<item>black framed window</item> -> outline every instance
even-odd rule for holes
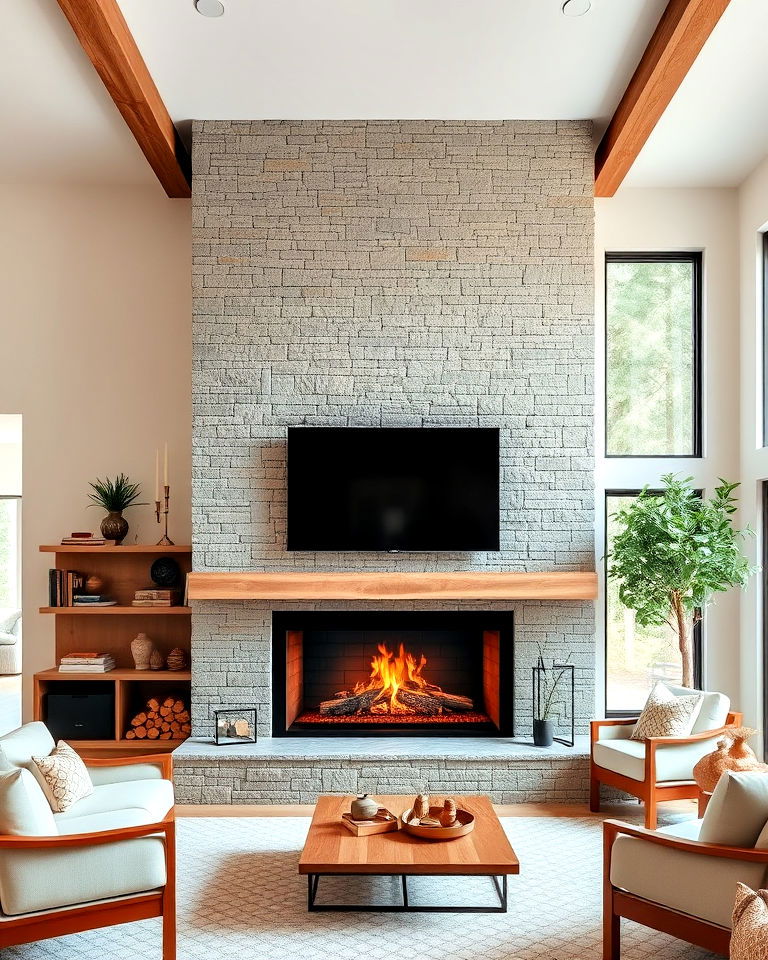
[[[605,448],[607,457],[701,457],[701,315],[702,255],[697,252],[663,253],[606,253],[605,274],[606,364],[606,415]]]
[[[763,372],[762,376],[763,434],[763,447],[768,447],[768,232],[762,234],[762,354]]]
[[[682,666],[676,631],[667,625],[643,627],[636,623],[634,613],[623,605],[619,599],[617,581],[606,577],[605,602],[605,699],[607,716],[628,715],[640,712],[654,683],[660,679],[678,686],[681,682]],[[605,497],[605,568],[606,574],[616,522],[611,516],[636,497],[641,490],[606,490]],[[697,688],[701,685],[702,642],[701,621],[694,628],[694,677]]]

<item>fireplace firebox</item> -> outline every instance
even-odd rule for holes
[[[513,619],[512,612],[426,611],[299,611],[272,613],[273,736],[427,735],[434,736],[513,736],[514,664]]]

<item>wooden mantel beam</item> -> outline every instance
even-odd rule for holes
[[[186,198],[191,197],[189,156],[180,139],[116,0],[57,0],[78,39],[169,197]]]
[[[728,5],[731,0],[670,0],[595,154],[595,197],[609,197],[614,195]]]
[[[597,597],[597,575],[593,572],[496,572],[474,571],[448,572],[300,572],[288,571],[281,573],[251,572],[201,572],[188,574],[188,595],[190,600],[450,600],[458,599],[489,600],[537,599],[548,600],[588,600]]]

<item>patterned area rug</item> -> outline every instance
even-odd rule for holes
[[[521,875],[511,878],[508,914],[406,915],[373,913],[343,914],[306,913],[306,879],[297,875],[297,862],[309,822],[306,818],[180,819],[178,845],[179,867],[179,960],[459,960],[600,960],[601,824],[590,818],[510,818],[502,821],[521,862]],[[2,960],[160,960],[160,920],[150,920],[4,950]],[[409,882],[412,903],[493,904],[494,890],[486,878],[419,878]],[[625,921],[623,960],[708,960],[714,955]],[[399,902],[399,883],[384,879],[348,878],[322,881],[318,901]]]

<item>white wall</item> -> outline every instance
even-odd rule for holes
[[[711,493],[719,477],[739,480],[738,395],[739,356],[737,331],[738,316],[737,193],[729,189],[623,189],[613,198],[596,200],[596,433],[596,537],[600,590],[598,605],[598,657],[604,656],[604,593],[602,556],[604,551],[604,490],[641,487],[645,484],[657,484],[662,473],[675,472],[693,476],[696,485]],[[700,459],[607,459],[603,456],[605,307],[604,260],[606,251],[694,251],[703,250],[703,274],[704,456]],[[704,628],[704,682],[740,702],[738,648],[739,592],[720,594],[707,612]],[[598,689],[598,712],[602,715],[604,690]],[[603,675],[604,663],[598,663],[598,677]]]
[[[38,553],[40,543],[54,543],[74,529],[98,529],[101,511],[87,508],[88,481],[123,471],[143,485],[149,501],[153,496],[155,447],[168,438],[171,463],[170,536],[178,543],[190,543],[191,404],[190,397],[191,353],[191,209],[186,201],[170,201],[154,188],[27,187],[0,185],[0,315],[2,319],[3,370],[0,379],[0,413],[22,413],[24,428],[23,461],[24,491],[23,570],[25,716],[30,717],[31,674],[54,665],[53,618],[39,615],[36,609],[47,602],[47,571],[52,558]],[[156,542],[160,535],[150,506],[128,509],[130,528],[127,542]]]
[[[741,398],[741,465],[743,522],[748,522],[759,534],[750,544],[750,554],[755,564],[760,562],[762,532],[761,482],[768,478],[768,450],[762,446],[762,246],[760,234],[768,224],[768,159],[743,182],[738,193],[738,208],[740,272]],[[752,580],[748,590],[742,595],[741,612],[741,663],[742,705],[747,723],[762,728],[763,665],[761,632],[762,626],[761,614],[763,573]]]
[[[22,417],[17,414],[0,413],[0,496],[20,496],[22,492]]]

